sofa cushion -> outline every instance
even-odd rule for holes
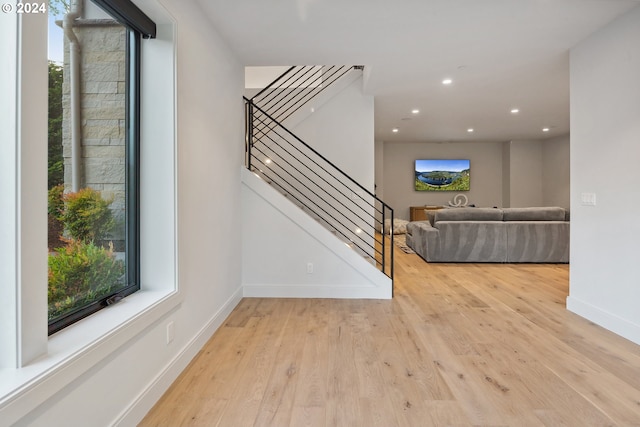
[[[564,221],[566,215],[564,209],[559,207],[528,207],[524,208],[503,208],[503,221]]]
[[[561,221],[515,221],[505,223],[507,227],[507,262],[560,263],[569,263],[569,247],[570,241],[569,222]]]
[[[442,221],[437,224],[439,229],[440,250],[437,261],[454,262],[507,262],[507,224],[501,221]]]
[[[431,209],[426,209],[424,210],[425,216],[431,225],[433,225],[435,222],[435,214],[437,210]]]
[[[489,208],[452,208],[450,209],[442,209],[436,211],[434,223],[441,221],[503,221],[503,214],[501,209]]]

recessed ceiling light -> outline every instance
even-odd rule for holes
[[[519,109],[518,108],[514,108],[509,111],[513,114],[515,114],[519,113]]]
[[[418,109],[414,109],[410,112],[412,112],[412,114],[417,114],[421,111]]]
[[[399,132],[399,129],[398,128],[394,128],[393,127],[392,132],[395,133]]]
[[[448,78],[447,78],[442,81],[443,86],[444,85],[450,85],[452,83],[452,79]]]
[[[474,132],[474,129],[472,128],[469,128],[468,127],[467,132],[471,133]]]
[[[546,127],[542,129],[543,132],[547,132],[551,129],[547,127]]]
[[[268,165],[269,164],[273,161],[270,160],[272,159],[266,158],[264,162],[264,163]]]

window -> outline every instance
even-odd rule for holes
[[[142,37],[155,37],[155,24],[127,0],[87,0],[68,10],[50,9],[49,25],[63,28],[56,32],[54,27],[49,30],[49,120],[48,205],[48,308],[49,334],[54,333],[140,289],[139,246],[139,185],[140,49]]]
[[[141,39],[140,93],[141,97],[140,184],[141,209],[140,254],[140,290],[118,303],[52,335],[47,337],[47,242],[47,168],[43,162],[46,155],[47,125],[47,14],[0,13],[0,55],[5,63],[0,68],[0,106],[5,113],[0,118],[0,330],[0,423],[22,424],[36,408],[49,407],[50,399],[57,400],[74,381],[88,378],[120,351],[126,351],[127,343],[144,336],[146,331],[178,307],[183,298],[178,285],[177,260],[177,190],[175,61],[176,27],[171,15],[154,0],[135,0],[138,5],[158,22],[158,40]],[[53,29],[62,34],[62,29],[54,22]]]

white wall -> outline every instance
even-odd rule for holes
[[[570,52],[571,162],[571,262],[570,295],[566,302],[569,309],[635,342],[640,344],[640,271],[637,267],[639,260],[640,224],[637,213],[640,209],[640,179],[638,164],[640,157],[640,53],[638,42],[640,38],[640,6],[617,19],[576,46]],[[596,206],[586,206],[581,204],[583,192],[596,194]]]
[[[542,206],[542,145],[540,141],[535,140],[533,141],[512,141],[508,143],[509,151],[509,207],[519,207]]]
[[[244,82],[243,68],[225,43],[197,6],[188,7],[183,1],[171,0],[171,10],[176,18],[178,30],[177,62],[178,88],[178,190],[180,279],[187,292],[185,303],[194,304],[182,313],[190,333],[199,328],[239,289],[241,270],[239,232],[241,222],[238,213],[240,209],[240,184],[237,173],[238,165],[243,165],[244,151],[244,114],[242,97]]]
[[[569,135],[563,136],[543,141],[542,144],[542,184],[543,206],[558,206],[566,209],[570,209],[570,139]]]
[[[178,285],[180,292],[180,302],[162,316],[146,323],[149,317],[142,314],[122,328],[110,332],[98,343],[92,343],[94,351],[86,353],[81,349],[61,371],[53,365],[38,378],[29,380],[29,386],[0,399],[0,423],[37,426],[135,425],[197,352],[241,297],[240,188],[238,169],[243,160],[243,68],[194,3],[175,0],[162,0],[168,10],[151,17],[173,27],[176,45],[175,92],[177,103],[176,119],[177,195],[172,192],[171,166],[165,170],[171,184],[165,189],[162,184],[147,188],[149,192],[167,193],[169,217],[177,210]],[[171,106],[174,86],[169,82],[147,102]],[[50,340],[49,353],[11,378],[25,376],[56,356]],[[132,305],[128,298],[120,303],[91,317],[89,322],[108,317]],[[41,98],[46,113],[46,79],[43,86],[33,88],[22,96]],[[175,326],[175,339],[170,345],[166,344],[166,326],[171,320]],[[144,12],[158,8],[153,0],[136,1]],[[146,212],[143,230],[153,228],[153,213]],[[81,323],[68,329],[69,333],[84,328]],[[134,335],[124,339],[128,330],[137,330]],[[162,44],[170,44],[172,40],[160,40]],[[35,43],[47,45],[44,38]],[[172,71],[170,60],[164,64]],[[42,238],[46,244],[46,233],[42,233]],[[66,329],[56,339],[65,336]],[[87,364],[87,360],[101,361]],[[165,217],[164,211],[156,216]]]
[[[384,142],[380,141],[375,141],[374,146],[374,168],[375,194],[380,200],[385,201],[384,190]],[[382,226],[383,220],[382,213],[376,211],[376,216],[378,221],[377,228],[378,231],[382,231]],[[385,216],[388,215],[385,211]]]
[[[374,102],[373,97],[364,95],[362,88],[362,77],[360,77],[319,107],[303,121],[293,126],[290,130],[370,191],[373,192],[374,176]]]
[[[291,67],[287,66],[261,66],[259,67],[245,67],[245,89],[263,89]]]
[[[426,143],[397,143],[384,143],[384,184],[385,202],[392,206],[396,218],[409,219],[409,207],[425,205],[446,205],[458,192],[423,192],[415,190],[414,177],[415,159],[470,159],[471,177],[470,191],[462,193],[468,197],[469,203],[481,207],[502,206],[502,144],[488,142]]]
[[[384,200],[384,148],[385,144],[381,141],[375,141],[374,150],[374,162],[375,166],[374,177],[376,188],[376,194],[380,199]]]
[[[509,141],[503,143],[502,150],[502,198],[503,196],[502,205],[504,207],[510,207],[511,200],[510,173],[511,168],[510,163],[510,148],[511,144]]]

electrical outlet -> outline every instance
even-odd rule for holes
[[[167,324],[166,331],[166,337],[167,345],[171,343],[174,339],[174,323],[175,322],[171,321]]]
[[[313,274],[314,271],[314,267],[313,263],[309,262],[308,264],[307,262],[307,274]]]

